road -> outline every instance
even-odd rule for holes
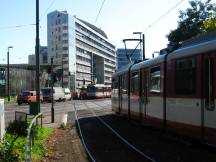
[[[15,118],[15,111],[23,112],[28,113],[29,113],[29,105],[27,104],[18,105],[17,103],[6,103],[5,106],[5,120],[6,126],[11,120],[12,122]],[[74,103],[77,103],[75,104],[79,105],[79,103],[85,102],[85,100],[77,100],[73,100],[71,101],[59,102],[55,102],[54,106],[54,110],[55,116],[59,114],[64,114],[70,111],[74,111]],[[51,103],[44,103],[40,105],[41,109],[41,113],[42,112],[44,116],[51,116]],[[101,99],[99,100],[93,100],[97,103],[102,104],[106,103],[107,104],[111,104],[111,100],[109,99]],[[78,109],[85,109],[85,107],[81,106],[79,106],[78,105]],[[90,100],[86,100],[87,101],[89,101]]]

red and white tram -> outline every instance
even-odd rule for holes
[[[142,122],[161,128],[201,140],[206,143],[211,144],[216,144],[216,80],[216,38],[212,40],[206,41],[181,48],[171,53],[158,56],[158,57],[135,64],[115,73],[112,79],[112,107],[115,112],[126,115],[130,118],[139,120]]]
[[[97,84],[89,84],[87,87],[87,98],[90,99],[95,99],[104,98],[111,97],[111,85]]]

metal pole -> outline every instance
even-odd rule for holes
[[[146,35],[142,34],[142,38],[143,48],[143,60],[147,59],[145,57],[145,36]]]
[[[64,75],[63,66],[63,55],[62,58],[62,89],[63,87],[63,73]]]
[[[53,96],[53,83],[54,85],[53,80],[53,58],[51,58],[51,96],[52,94],[51,99],[51,122],[54,123],[54,104],[53,101],[54,103]]]
[[[141,42],[142,38],[142,33],[140,32],[139,36],[140,34],[140,56],[142,55],[142,51],[141,53],[142,49],[141,51],[142,46]]]
[[[10,83],[9,78],[9,48],[8,46],[7,59],[7,79],[8,83],[7,86],[8,90],[7,88],[8,92],[7,95],[8,93],[8,101],[10,101],[10,93],[9,89],[10,91],[9,86]]]
[[[39,79],[40,75],[40,71],[39,58],[39,45],[40,47],[39,42],[39,0],[36,0],[36,49],[35,53],[36,57],[36,100],[38,112],[40,112],[40,77]]]
[[[92,75],[92,83],[94,83],[94,77],[93,64],[93,51],[92,54],[92,61],[91,63],[92,65],[91,64],[92,68],[91,66],[92,70],[91,68],[92,73],[91,71]]]

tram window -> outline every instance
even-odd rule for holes
[[[122,77],[122,92],[123,94],[127,94],[129,92],[127,91],[128,85],[128,79],[127,74],[124,74]]]
[[[195,58],[189,58],[191,59],[186,59],[178,60],[176,61],[175,72],[175,93],[178,95],[191,95],[195,94],[196,78],[196,65]]]
[[[136,93],[137,92],[138,94],[139,90],[139,79],[138,72],[136,72],[132,74],[131,83],[131,91],[132,93]]]
[[[160,66],[152,68],[151,67],[150,74],[150,90],[148,91],[156,93],[160,93]]]
[[[112,87],[113,89],[117,89],[118,88],[118,84],[117,79],[112,79]]]

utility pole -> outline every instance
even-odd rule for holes
[[[8,48],[7,55],[7,86],[8,90],[7,88],[8,94],[7,92],[8,96],[8,101],[10,101],[10,79],[9,74],[10,76],[9,71],[10,71],[9,66],[9,49],[12,48],[13,48],[13,46],[9,46]]]
[[[63,87],[63,79],[64,75],[63,64],[63,55],[62,58],[62,89]]]
[[[35,52],[36,58],[36,97],[37,109],[39,113],[40,111],[40,77],[39,79],[40,75],[40,71],[39,58],[39,51],[40,53],[39,48],[40,44],[39,40],[40,42],[39,37],[39,0],[36,0],[36,48]]]
[[[51,58],[51,122],[54,123],[54,105],[53,92],[53,83],[54,85],[53,78],[53,58]]]
[[[145,57],[145,36],[146,35],[142,34],[142,38],[143,50],[143,60],[147,59]]]

